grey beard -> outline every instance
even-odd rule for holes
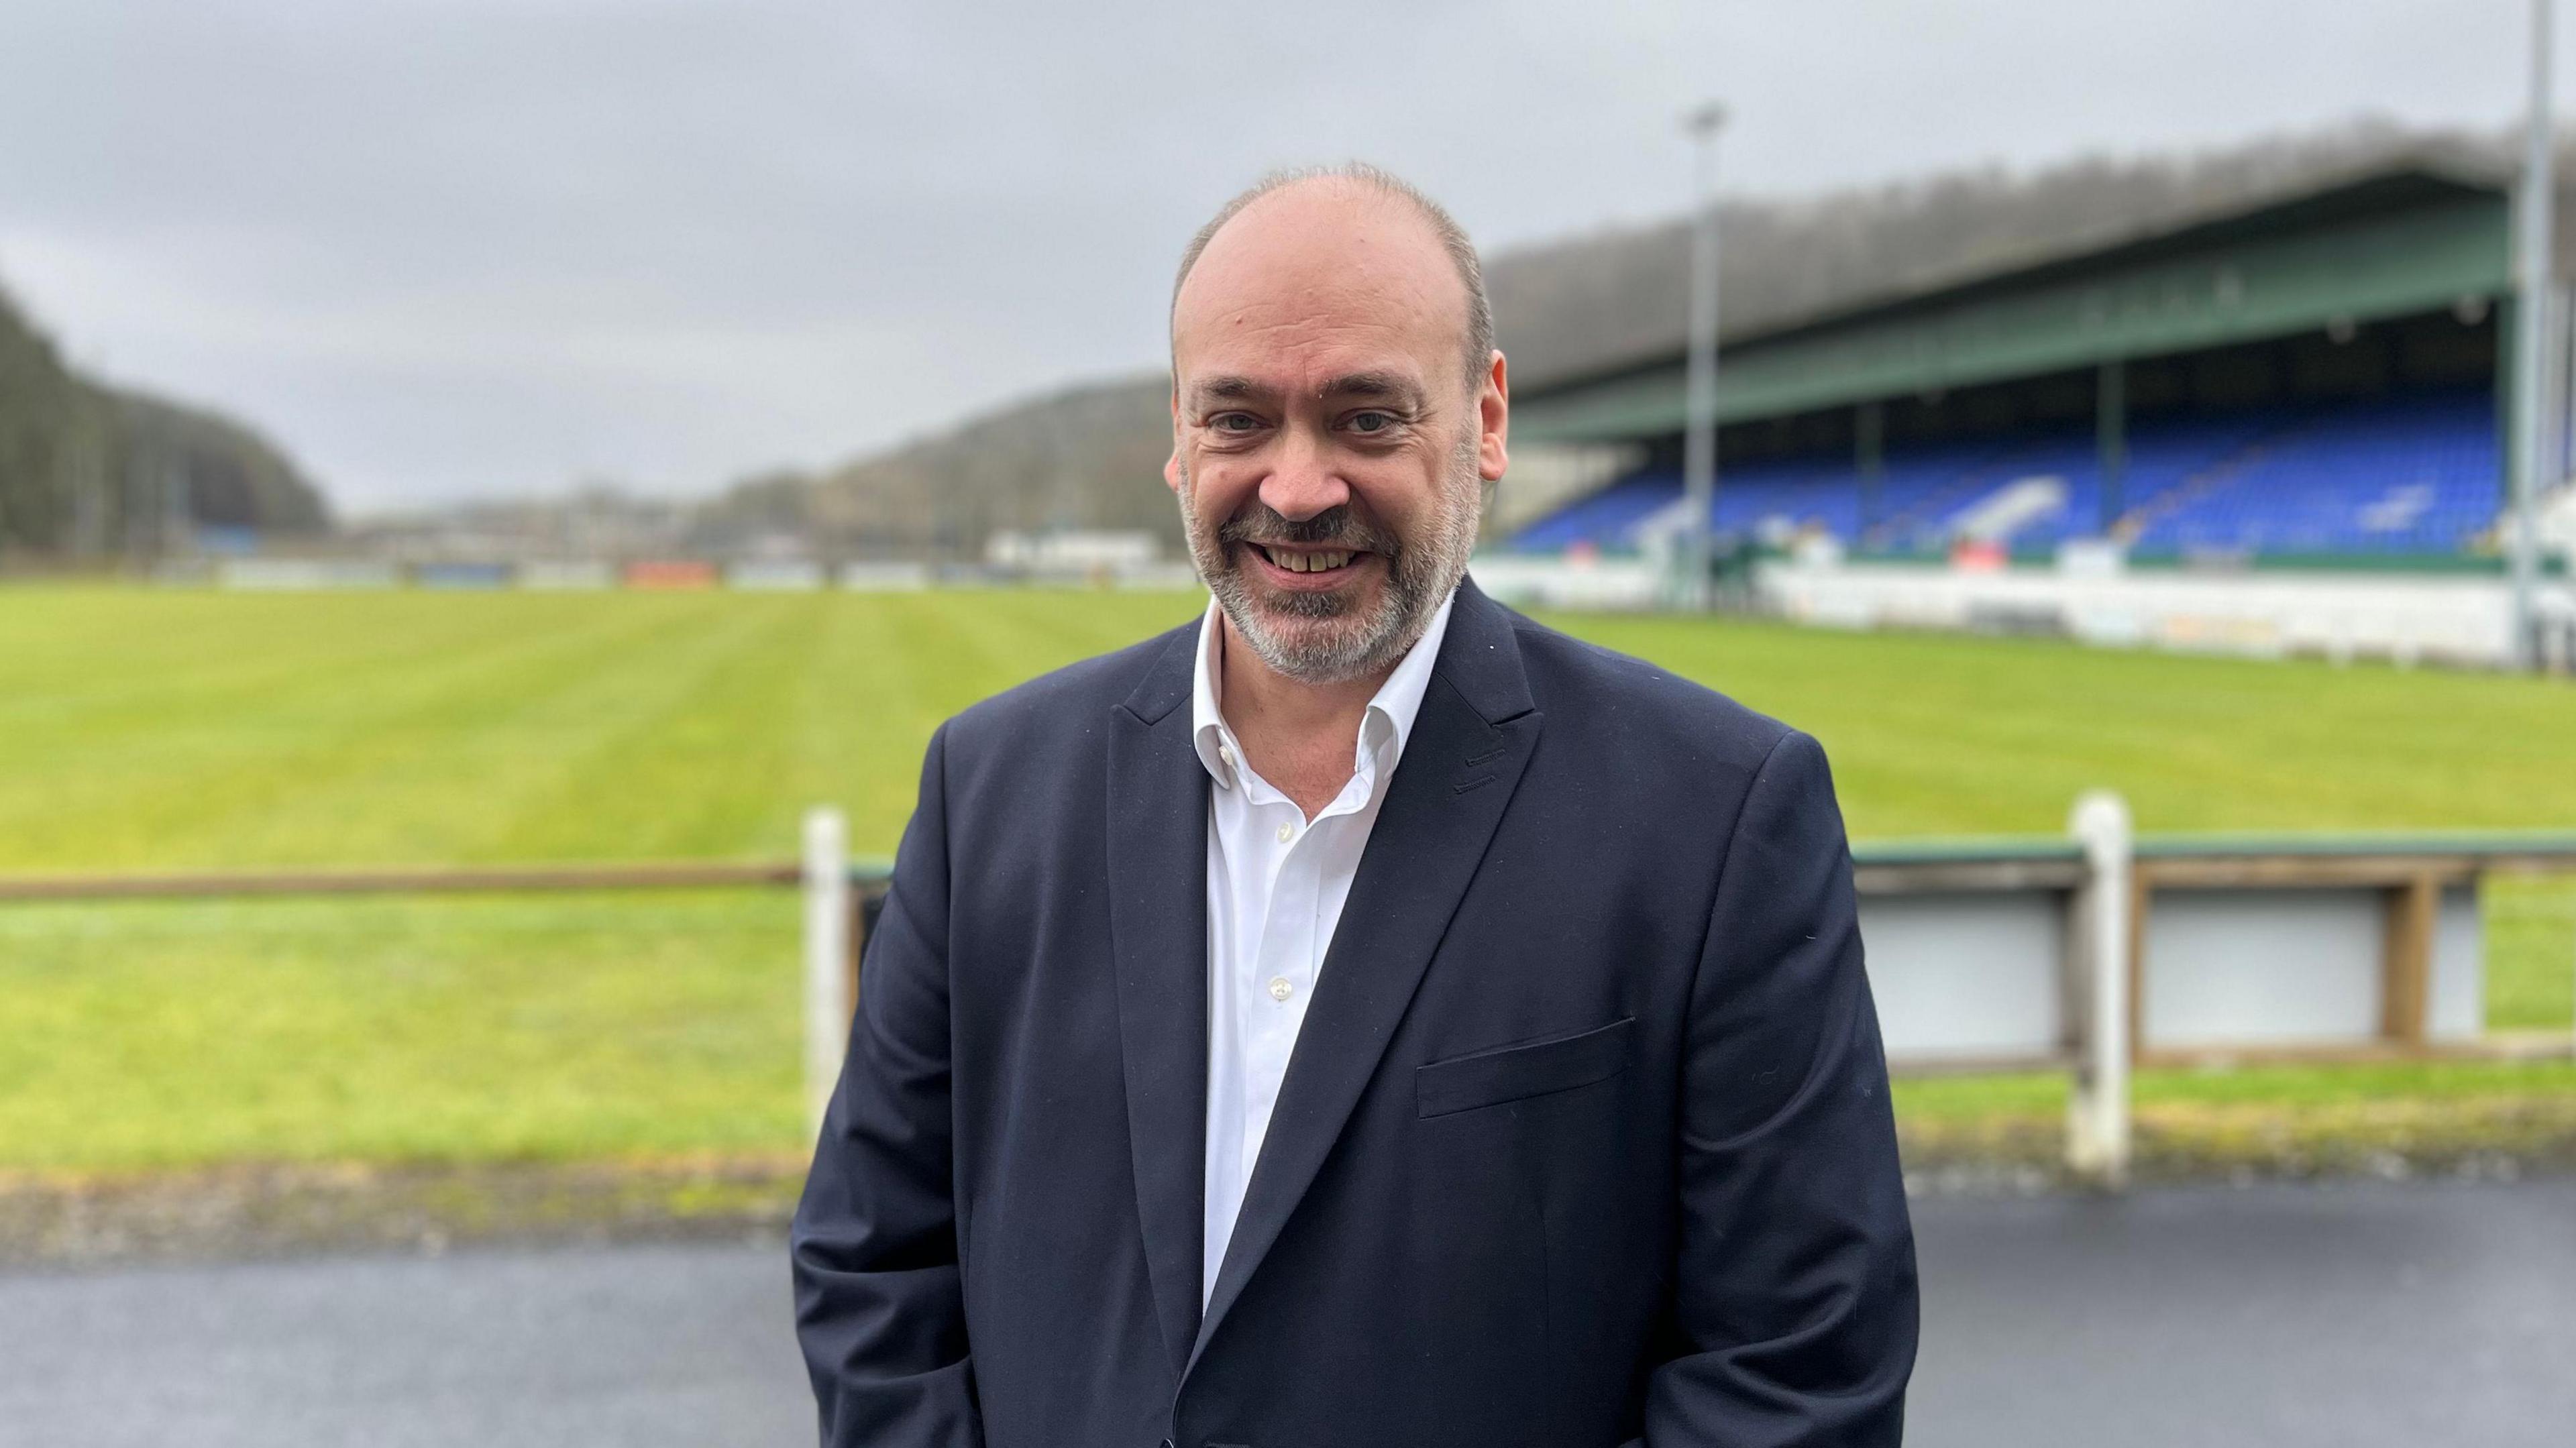
[[[1228,557],[1227,525],[1204,527],[1193,504],[1194,490],[1184,465],[1179,492],[1184,525],[1197,571],[1239,636],[1268,667],[1283,676],[1312,685],[1337,684],[1390,669],[1418,640],[1434,615],[1465,574],[1480,522],[1483,483],[1476,470],[1475,436],[1468,433],[1453,451],[1447,484],[1423,537],[1398,541],[1387,557],[1387,584],[1374,607],[1346,627],[1299,630],[1293,636],[1270,628],[1239,567]],[[1347,616],[1347,601],[1334,595],[1292,594],[1272,602],[1267,612],[1318,622]]]

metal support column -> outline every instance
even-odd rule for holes
[[[2124,359],[2112,359],[2101,364],[2098,370],[2097,405],[2097,441],[2100,481],[2098,530],[2104,538],[2111,537],[2113,526],[2125,510],[2124,481],[2126,458],[2126,395]]]
[[[1873,400],[1858,405],[1855,418],[1855,463],[1859,486],[1859,517],[1854,544],[1858,545],[1878,520],[1881,484],[1884,468],[1884,410],[1881,401]]]

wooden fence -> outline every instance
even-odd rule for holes
[[[2576,833],[2304,837],[2134,837],[2119,797],[2098,792],[2077,801],[2066,837],[1866,844],[1852,849],[1863,935],[1892,1068],[1901,1072],[2042,1069],[2069,1073],[2068,1163],[2082,1174],[2116,1185],[2127,1173],[2131,1067],[2275,1059],[2327,1062],[2455,1055],[2576,1051],[2576,1029],[2546,1041],[2500,1042],[2485,1030],[2480,881],[2503,872],[2576,871]],[[804,1065],[809,1108],[817,1119],[841,1068],[865,940],[884,899],[890,869],[882,862],[851,862],[839,811],[810,811],[800,860],[0,878],[0,901],[114,901],[271,896],[796,887],[803,901]]]

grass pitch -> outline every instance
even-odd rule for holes
[[[227,594],[76,588],[0,589],[0,872],[787,856],[806,805],[841,804],[860,853],[890,853],[910,808],[921,747],[940,718],[1015,681],[1187,619],[1196,596],[1031,591],[910,594]],[[800,1143],[793,900],[776,892],[0,907],[0,1167],[94,1170],[247,1159],[470,1159],[794,1150]],[[2576,688],[2529,679],[2102,652],[2031,641],[1817,632],[1746,623],[1571,617],[1551,622],[1720,688],[1823,739],[1854,836],[2057,831],[2078,789],[2120,787],[2146,830],[2576,827]],[[2491,1015],[2499,1025],[2566,1025],[2576,969],[2576,890],[2529,884],[2491,894]],[[1992,1110],[2051,1111],[2052,1083],[1923,1081],[1899,1092],[1903,1108],[1926,1123]],[[2576,1072],[2540,1070],[2445,1077],[2441,1090],[2568,1091]],[[2237,1093],[2418,1090],[2361,1073],[2322,1082],[2245,1073]],[[2225,1085],[2148,1080],[2141,1099],[2195,1099]]]

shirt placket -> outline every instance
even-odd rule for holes
[[[1281,850],[1250,980],[1246,980],[1245,1003],[1261,1029],[1246,1029],[1246,1040],[1259,1042],[1247,1061],[1250,1076],[1245,1103],[1245,1169],[1248,1173],[1273,1110],[1328,942],[1321,934],[1324,874],[1350,818],[1365,807],[1373,792],[1373,760],[1364,758],[1340,796],[1310,823],[1293,803],[1281,799],[1272,838]]]
[[[1245,962],[1241,983],[1247,1080],[1244,1095],[1244,1171],[1251,1171],[1281,1085],[1312,984],[1312,940],[1318,877],[1310,842],[1312,832],[1294,803],[1283,798],[1264,803],[1258,814],[1267,831],[1269,885],[1266,908],[1251,958]]]

